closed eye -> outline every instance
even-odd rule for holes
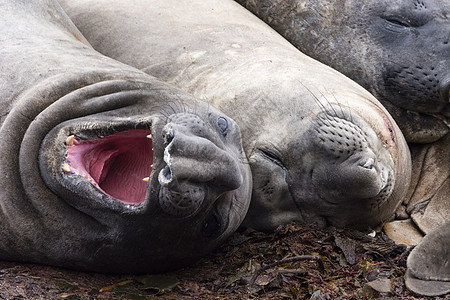
[[[388,17],[384,18],[386,21],[393,25],[403,27],[411,27],[411,25],[408,21],[403,19],[403,18],[392,16],[394,17]]]
[[[284,169],[288,169],[286,167],[278,156],[271,152],[263,149],[258,149],[262,155],[271,161],[279,166]]]

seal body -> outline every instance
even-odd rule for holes
[[[408,261],[407,285],[417,293],[428,295],[448,292],[450,271],[448,261],[449,236],[442,231],[448,230],[448,225],[443,225],[450,217],[450,137],[449,130],[450,104],[449,100],[450,82],[450,2],[429,0],[423,1],[354,1],[350,0],[330,1],[289,0],[285,1],[263,0],[252,1],[237,0],[274,28],[303,52],[342,72],[362,85],[379,98],[396,120],[410,145],[413,164],[413,175],[409,191],[396,213],[396,219],[411,219],[407,221],[400,220],[393,222],[385,229],[388,235],[397,241],[394,231],[401,232],[400,239],[408,238],[405,224],[414,223],[414,229],[408,237],[428,235]]]
[[[253,189],[251,205],[244,225],[268,231],[290,221],[362,228],[376,225],[390,218],[406,191],[410,176],[409,153],[404,139],[394,122],[377,100],[361,87],[341,74],[302,54],[274,31],[233,1],[116,1],[112,3],[105,1],[78,0],[74,1],[60,1],[63,7],[96,50],[108,56],[138,68],[209,102],[236,120],[242,131],[244,148],[253,174]]]
[[[424,1],[363,1],[346,0],[334,1],[290,0],[286,1],[266,0],[237,0],[243,5],[275,29],[304,53],[336,69],[359,83],[377,97],[393,116],[399,125],[408,142],[433,142],[444,136],[449,130],[450,105],[449,101],[450,83],[450,22],[448,18],[450,11],[449,1],[428,0]]]
[[[429,296],[437,296],[450,293],[450,222],[448,221],[440,227],[424,237],[423,241],[416,247],[412,251],[408,257],[407,264],[408,268],[405,277],[406,286],[411,290],[419,294]]]
[[[106,57],[93,50],[55,0],[1,1],[0,78],[1,107],[0,126],[0,167],[2,174],[0,181],[0,259],[27,261],[101,272],[160,272],[184,266],[207,254],[239,226],[248,208],[251,188],[251,174],[243,152],[239,128],[234,121],[205,103],[138,70]]]

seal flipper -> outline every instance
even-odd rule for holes
[[[436,230],[427,235],[419,245],[413,250],[408,258],[407,263],[408,270],[405,276],[406,287],[416,293],[428,296],[436,296],[450,293],[450,220]]]

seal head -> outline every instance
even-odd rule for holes
[[[354,227],[360,229],[377,225],[391,218],[398,202],[394,200],[399,189],[396,180],[399,171],[393,159],[399,160],[394,150],[398,149],[396,140],[387,127],[392,126],[388,121],[384,124],[387,128],[376,133],[369,121],[377,120],[376,114],[371,115],[372,120],[362,119],[353,108],[332,104],[315,111],[301,120],[295,120],[286,115],[286,121],[280,121],[279,126],[292,130],[288,136],[281,137],[269,132],[260,136],[253,153],[248,157],[254,177],[254,189],[250,206],[244,225],[258,228],[262,230],[273,230],[279,225],[295,220],[302,223],[316,223],[320,226]]]
[[[449,19],[450,7],[448,1],[431,0],[415,1],[396,0],[392,1],[360,1],[352,0],[330,1],[291,0],[285,1],[263,0],[254,1],[238,0],[243,5],[270,25],[304,53],[338,70],[368,89],[390,112],[398,124],[408,142],[427,143],[436,141],[449,132],[450,104],[449,100],[450,82],[450,23]]]
[[[95,49],[108,56],[135,67],[174,85],[206,101],[233,118],[241,128],[244,148],[253,174],[253,189],[251,205],[244,224],[257,229],[270,230],[291,221],[363,228],[375,226],[391,217],[406,191],[410,177],[410,157],[404,138],[388,113],[372,95],[340,73],[303,54],[270,28],[233,1],[192,1],[187,4],[174,0],[132,1],[116,1],[113,6],[107,1],[78,0],[60,2]]]
[[[1,1],[0,8],[5,14],[0,20],[1,35],[0,44],[0,108],[0,170],[0,259],[33,262],[99,272],[154,273],[186,266],[210,252],[238,228],[247,211],[251,192],[251,174],[243,149],[239,127],[233,120],[204,102],[134,68],[102,55],[93,50],[55,0]]]
[[[185,103],[179,102],[174,106],[168,105],[165,111],[171,111],[169,115],[155,113],[148,116],[110,117],[99,114],[94,117],[88,116],[62,122],[47,134],[40,148],[39,162],[40,172],[47,186],[63,201],[85,216],[94,219],[103,226],[113,228],[117,235],[114,240],[102,239],[100,247],[96,238],[90,242],[99,247],[89,268],[103,271],[124,272],[164,271],[187,264],[205,255],[220,243],[239,226],[246,212],[251,189],[251,175],[242,149],[239,127],[229,118],[205,104],[197,102],[195,110],[190,110]],[[107,267],[113,256],[116,264]]]

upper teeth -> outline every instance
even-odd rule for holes
[[[62,169],[63,171],[68,173],[71,172],[71,168],[69,164],[65,163],[64,163],[62,167]]]
[[[73,135],[71,135],[67,137],[65,143],[68,146],[73,146],[74,144],[75,136]],[[64,163],[62,166],[62,170],[67,173],[73,172],[71,167],[68,163]],[[148,182],[150,178],[151,177],[146,177],[142,179],[144,182]],[[152,139],[152,134],[150,134],[146,136],[147,138]],[[89,141],[85,141],[81,143],[94,143],[96,142]],[[95,184],[95,182],[91,179],[88,180],[91,181]],[[150,166],[153,170],[153,164],[152,164]],[[152,147],[152,151],[154,150]]]
[[[74,135],[72,135],[68,137],[67,138],[65,142],[67,146],[73,146],[74,142]]]

